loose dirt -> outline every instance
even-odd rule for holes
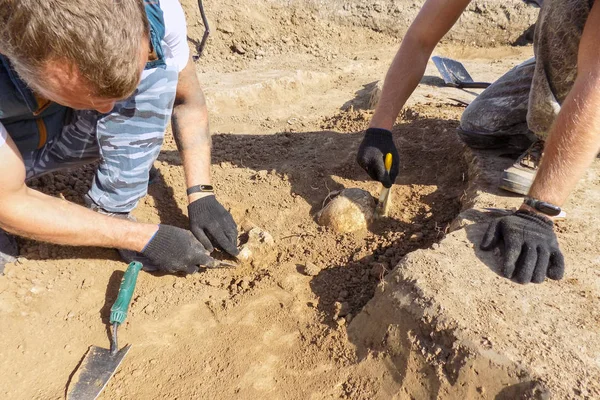
[[[353,399],[428,398],[429,371],[417,360],[406,365],[415,372],[407,382],[398,379],[393,356],[383,351],[365,351],[345,329],[375,294],[385,291],[387,274],[408,254],[418,249],[429,249],[449,232],[451,223],[471,198],[470,166],[465,160],[465,150],[454,133],[463,108],[478,94],[440,87],[440,79],[431,65],[394,131],[402,167],[393,195],[394,202],[388,217],[374,221],[366,231],[341,235],[316,224],[316,216],[332,193],[347,187],[363,188],[377,198],[381,186],[371,181],[355,162],[356,151],[372,113],[365,105],[394,54],[399,38],[420,5],[410,2],[380,2],[379,6],[354,2],[206,1],[213,32],[197,68],[206,90],[213,130],[213,180],[218,197],[239,223],[242,243],[256,226],[274,238],[257,257],[234,270],[209,270],[187,277],[141,273],[127,322],[120,330],[120,341],[134,346],[103,394],[103,398],[143,399],[240,398],[304,399],[345,398]],[[20,239],[21,257],[0,279],[0,312],[3,320],[0,339],[0,396],[9,399],[63,399],[68,380],[90,345],[108,346],[105,325],[125,266],[111,249],[61,247]],[[531,48],[500,47],[479,52],[473,45],[509,45],[533,23],[535,13],[519,3],[510,7],[495,1],[476,2],[439,52],[460,55],[476,79],[493,79],[531,54]],[[156,164],[159,174],[134,213],[138,220],[187,227],[185,185],[182,166],[170,131]],[[89,186],[94,166],[50,175],[30,183],[39,190],[80,203]],[[192,47],[203,31],[194,1],[184,0]]]

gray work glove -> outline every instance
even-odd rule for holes
[[[564,258],[559,248],[557,238],[553,230],[553,222],[535,213],[524,210],[520,210],[511,215],[495,219],[491,221],[480,245],[482,250],[491,250],[503,243],[504,255],[503,275],[510,279],[515,278],[520,283],[525,284],[530,282],[537,283],[542,283],[546,277],[559,281],[564,275]]]
[[[232,216],[216,199],[215,195],[211,195],[196,200],[189,204],[188,209],[191,230],[195,236],[209,252],[213,252],[215,246],[223,250],[232,256],[236,256],[240,253],[237,247],[238,231],[237,226]]]
[[[174,273],[183,273],[190,274],[198,271],[198,266],[213,267],[217,267],[220,265],[209,254],[202,244],[195,238],[192,232],[179,228],[167,225],[159,225],[159,229],[141,252],[141,255],[148,259],[150,264],[165,272]]]

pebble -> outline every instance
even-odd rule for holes
[[[177,281],[173,284],[173,288],[178,289],[183,287],[183,282],[182,282],[178,280],[179,281]]]
[[[308,276],[314,276],[318,275],[321,271],[321,268],[309,261],[307,261],[304,266],[303,273]]]
[[[241,289],[246,290],[249,288],[250,279],[249,278],[245,278],[240,282],[239,287],[240,285]]]
[[[241,55],[245,54],[246,52],[245,48],[242,45],[242,44],[236,41],[234,41],[232,45],[232,50],[237,53]]]
[[[418,241],[422,239],[424,235],[420,232],[419,232],[412,234],[409,239],[411,241]]]

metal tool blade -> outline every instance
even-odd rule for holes
[[[70,389],[67,395],[67,400],[93,400],[98,397],[116,371],[131,347],[131,345],[127,345],[112,356],[110,350],[94,346],[90,347],[85,357],[71,381]]]
[[[433,56],[432,60],[437,68],[446,84],[453,87],[464,88],[487,88],[491,83],[478,82],[474,82],[472,78],[462,63],[452,59],[437,56]]]
[[[236,263],[228,261],[222,260],[217,260],[218,264],[218,268],[236,268],[240,266]]]
[[[376,210],[375,211],[376,215],[380,217],[387,216],[389,209],[391,190],[391,188],[383,188],[379,198],[379,200],[376,206]]]
[[[433,56],[432,60],[438,69],[444,80],[448,84],[452,83],[457,84],[461,82],[473,82],[472,78],[465,68],[460,62],[447,58],[437,56]]]

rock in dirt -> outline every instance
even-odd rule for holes
[[[239,256],[238,254],[238,259],[242,261],[255,261],[268,262],[276,255],[273,249],[275,245],[275,241],[270,233],[257,227],[252,227],[247,233],[247,241],[241,246]]]
[[[381,96],[383,86],[383,82],[384,81],[380,80],[373,85],[369,94],[368,105],[368,109],[373,110],[375,109],[378,103]]]
[[[348,188],[340,192],[320,213],[318,220],[320,225],[327,226],[339,233],[348,233],[366,229],[368,225],[374,219],[375,201],[369,192],[358,188]]]
[[[234,41],[232,44],[231,49],[236,53],[242,55],[246,53],[246,51],[244,47],[240,42]]]
[[[304,275],[311,276],[315,276],[319,274],[321,271],[323,269],[308,260],[303,267],[302,271]]]

